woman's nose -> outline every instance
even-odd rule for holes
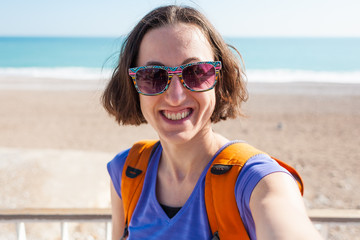
[[[180,78],[176,75],[174,75],[171,80],[171,82],[168,88],[165,92],[166,98],[169,103],[173,105],[180,105],[182,102],[186,97],[186,91],[188,91],[183,85],[181,82]]]

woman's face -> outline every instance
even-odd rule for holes
[[[198,138],[204,137],[211,132],[211,123],[210,118],[214,110],[215,104],[215,89],[205,92],[192,92],[184,88],[179,79],[175,74],[169,87],[164,93],[154,96],[145,96],[140,94],[140,103],[142,112],[146,120],[157,132],[161,140],[180,144]],[[208,41],[199,28],[194,25],[186,24],[174,24],[154,29],[145,34],[140,46],[137,62],[137,66],[156,65],[162,65],[174,67],[194,62],[207,61],[214,61],[214,54]]]

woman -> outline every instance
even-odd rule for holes
[[[112,180],[111,191],[113,226],[113,239],[119,239],[123,236],[132,239],[210,239],[214,236],[209,226],[208,214],[204,202],[205,177],[212,162],[217,155],[233,143],[224,137],[212,131],[211,124],[216,122],[241,115],[240,104],[247,99],[247,93],[240,63],[208,20],[195,9],[176,6],[166,6],[151,11],[139,22],[128,36],[122,48],[119,63],[103,95],[103,103],[107,111],[114,116],[119,123],[137,125],[148,122],[159,135],[160,144],[155,146],[147,167],[142,190],[130,222],[126,223],[122,196],[124,187],[122,183],[124,165],[130,150],[119,153],[108,165],[108,170]],[[307,216],[298,187],[288,171],[281,167],[266,154],[258,154],[248,160],[237,177],[234,191],[238,210],[233,213],[239,215],[249,239],[318,239],[319,237]]]

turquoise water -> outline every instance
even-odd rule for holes
[[[311,81],[360,82],[360,38],[226,38],[226,41],[236,47],[242,54],[245,64],[249,81]],[[49,75],[58,77],[95,78],[99,72],[108,71],[114,67],[122,41],[122,38],[69,38],[63,37],[59,38],[51,37],[0,37],[0,75],[24,75],[49,77]]]
[[[301,70],[324,71],[360,71],[360,38],[243,38],[241,39],[229,39],[229,43],[233,44],[240,52],[244,58],[246,67],[250,69],[280,69]]]
[[[105,38],[50,38],[28,37],[21,38],[15,37],[0,37],[0,68],[11,67],[17,68],[32,67],[73,67],[96,68],[102,67],[105,62],[111,55],[117,51],[116,46],[121,44],[121,39]]]

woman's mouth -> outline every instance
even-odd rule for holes
[[[181,120],[189,116],[191,112],[191,109],[185,109],[181,111],[176,111],[176,112],[164,110],[162,112],[163,116],[168,119],[174,121]]]

